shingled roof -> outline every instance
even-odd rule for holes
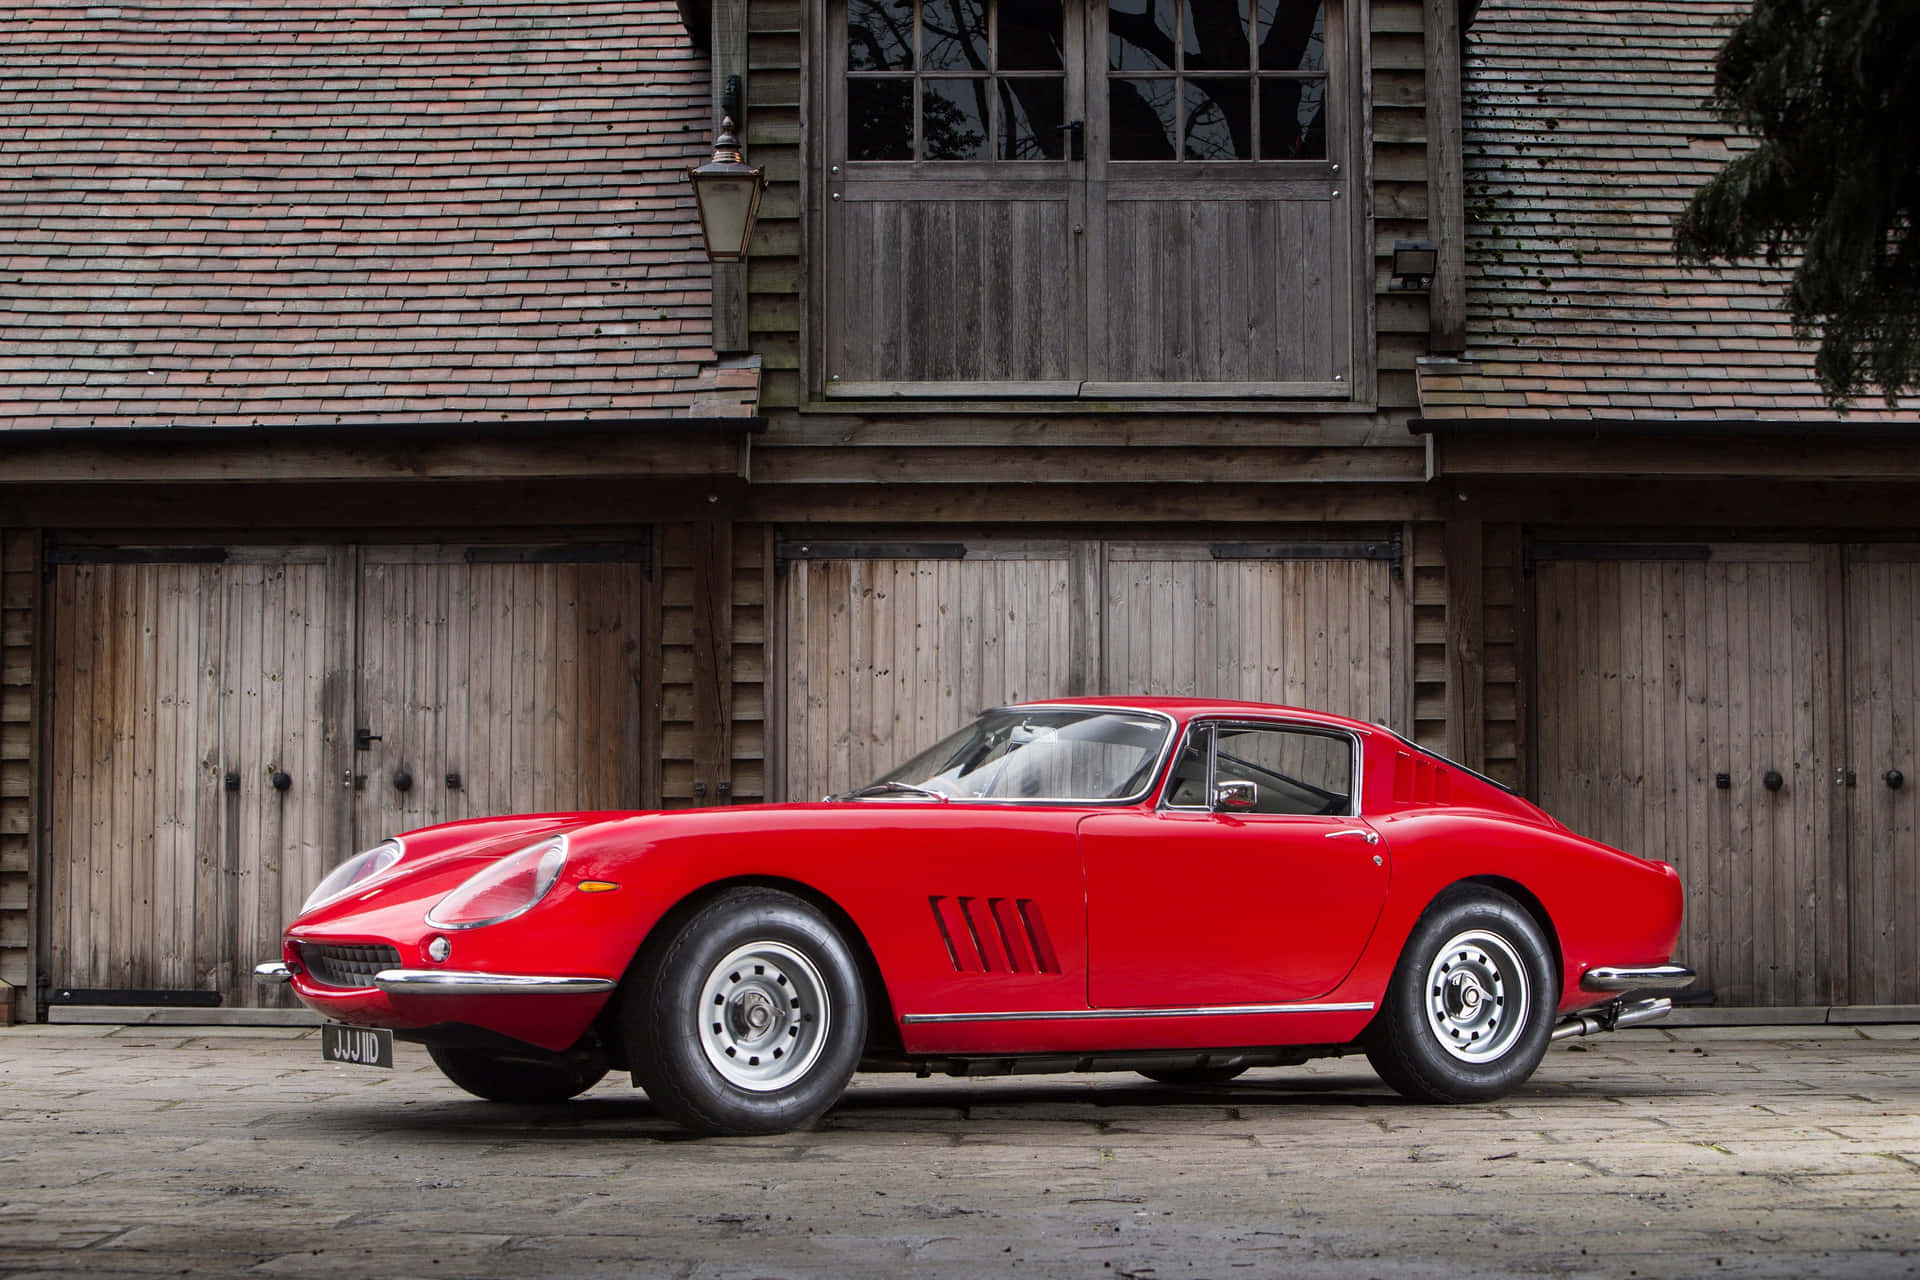
[[[1474,19],[1467,54],[1464,111],[1468,221],[1468,361],[1424,363],[1419,377],[1425,418],[1833,420],[1812,372],[1813,348],[1794,339],[1780,302],[1787,272],[1751,264],[1715,270],[1680,267],[1672,257],[1672,224],[1691,193],[1748,142],[1706,111],[1715,57],[1733,23],[1750,7],[1742,0],[1672,0],[1660,5],[1599,5],[1586,0],[1487,0]],[[1912,418],[1874,398],[1852,408],[1855,419]]]
[[[225,6],[154,0],[148,3],[25,5],[0,12],[0,428],[303,425],[740,415],[751,410],[752,372],[719,368],[712,350],[709,274],[682,170],[710,150],[709,62],[690,42],[673,0],[317,4],[267,0]]]

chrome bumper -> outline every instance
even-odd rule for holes
[[[1696,976],[1693,970],[1680,965],[1665,964],[1650,966],[1617,966],[1592,968],[1582,975],[1579,985],[1584,990],[1596,992],[1631,991],[1658,991],[1679,990],[1691,984]]]
[[[295,972],[286,962],[276,961],[256,965],[253,970],[253,975],[256,981],[263,983],[283,984],[291,981]]]
[[[465,971],[389,969],[377,972],[372,979],[374,987],[390,994],[413,995],[517,995],[592,994],[609,992],[617,986],[613,980],[601,978],[498,974]]]
[[[1671,1012],[1672,1001],[1664,996],[1631,1002],[1617,1001],[1607,1005],[1568,1016],[1557,1023],[1553,1030],[1552,1039],[1556,1041],[1575,1036],[1582,1036],[1615,1030],[1664,1018]]]

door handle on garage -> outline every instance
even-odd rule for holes
[[[1365,842],[1371,846],[1379,843],[1380,837],[1375,831],[1357,828],[1348,828],[1326,833],[1325,838],[1337,838],[1351,836],[1356,836],[1364,838]]]

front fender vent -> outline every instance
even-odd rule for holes
[[[933,918],[955,972],[998,973],[1059,973],[1061,969],[1037,904],[1032,899],[935,895],[928,897]]]

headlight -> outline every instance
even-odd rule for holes
[[[502,922],[528,911],[550,891],[564,866],[568,851],[568,839],[562,834],[521,849],[478,872],[440,900],[425,916],[428,923],[439,928],[464,929]]]
[[[353,889],[383,873],[400,859],[404,846],[396,839],[390,839],[343,862],[324,878],[303,903],[299,914],[304,914],[349,892]]]

